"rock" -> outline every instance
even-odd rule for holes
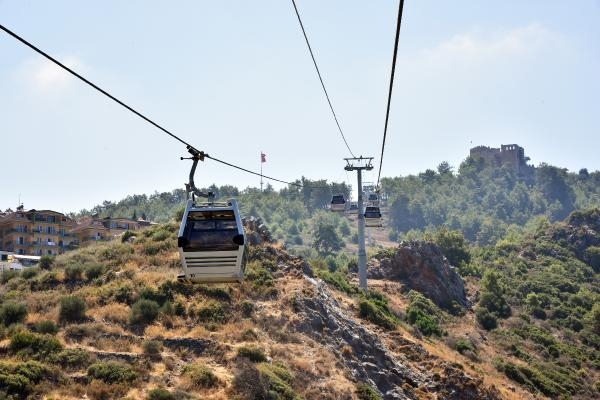
[[[412,395],[403,388],[403,384],[408,383],[410,387],[416,387],[415,382],[423,382],[425,377],[405,365],[390,353],[378,336],[345,314],[325,284],[308,278],[317,288],[315,296],[309,297],[298,297],[297,302],[297,307],[300,318],[294,326],[297,331],[307,334],[329,349],[345,366],[357,381],[366,382],[375,387],[383,394],[385,399],[413,399]],[[351,351],[345,350],[349,347]]]
[[[402,282],[408,289],[417,290],[430,299],[438,306],[452,311],[455,303],[467,309],[470,305],[466,295],[463,279],[449,263],[439,247],[434,242],[414,241],[401,242],[397,250],[391,257],[387,256],[373,258],[368,266],[367,275],[369,279],[385,279]]]

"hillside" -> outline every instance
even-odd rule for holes
[[[38,397],[68,399],[82,398],[181,399],[378,399],[529,399],[546,397],[598,398],[598,363],[599,288],[597,270],[598,211],[576,214],[562,224],[540,226],[535,235],[474,252],[459,268],[466,278],[467,308],[445,308],[414,291],[403,277],[383,275],[369,282],[373,291],[362,295],[354,285],[353,265],[329,264],[323,259],[304,260],[289,254],[280,244],[265,242],[251,247],[244,284],[203,286],[178,282],[179,264],[175,238],[177,225],[171,223],[144,230],[133,243],[111,242],[88,247],[57,257],[50,269],[2,274],[1,296],[0,389],[7,398]],[[388,261],[393,270],[405,268],[401,261],[412,244],[403,243],[396,249],[385,250],[369,261],[371,274]],[[436,244],[421,243],[440,257],[432,265],[447,275],[454,273]],[[483,308],[498,327],[480,326]],[[421,251],[418,265],[437,259]]]

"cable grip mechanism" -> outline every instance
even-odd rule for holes
[[[189,176],[189,182],[185,184],[186,190],[189,198],[190,196],[194,202],[195,200],[195,196],[207,198],[210,205],[214,202],[214,192],[209,192],[205,193],[201,191],[195,186],[194,179],[195,172],[199,161],[204,161],[204,158],[209,155],[203,152],[205,151],[200,151],[193,147],[189,145],[187,147],[188,152],[193,156],[191,157],[180,157],[181,160],[187,159],[191,159],[193,161]]]

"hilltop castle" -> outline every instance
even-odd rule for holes
[[[493,148],[485,146],[478,146],[470,149],[470,158],[482,158],[486,164],[498,167],[509,164],[517,173],[527,173],[532,167],[526,164],[530,159],[529,157],[525,157],[524,148],[516,144],[510,144],[506,145],[503,145],[499,148]]]

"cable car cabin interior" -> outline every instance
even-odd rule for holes
[[[331,206],[330,207],[331,211],[338,212],[343,212],[345,209],[346,205],[346,201],[343,195],[333,195],[331,202]]]
[[[367,227],[382,227],[381,217],[381,213],[379,207],[373,206],[367,206],[364,213],[365,225]]]
[[[230,282],[242,280],[245,266],[245,236],[236,201],[232,199],[225,204],[221,203],[195,205],[192,200],[189,200],[184,213],[179,233],[178,244],[184,275],[180,277],[196,282]]]

